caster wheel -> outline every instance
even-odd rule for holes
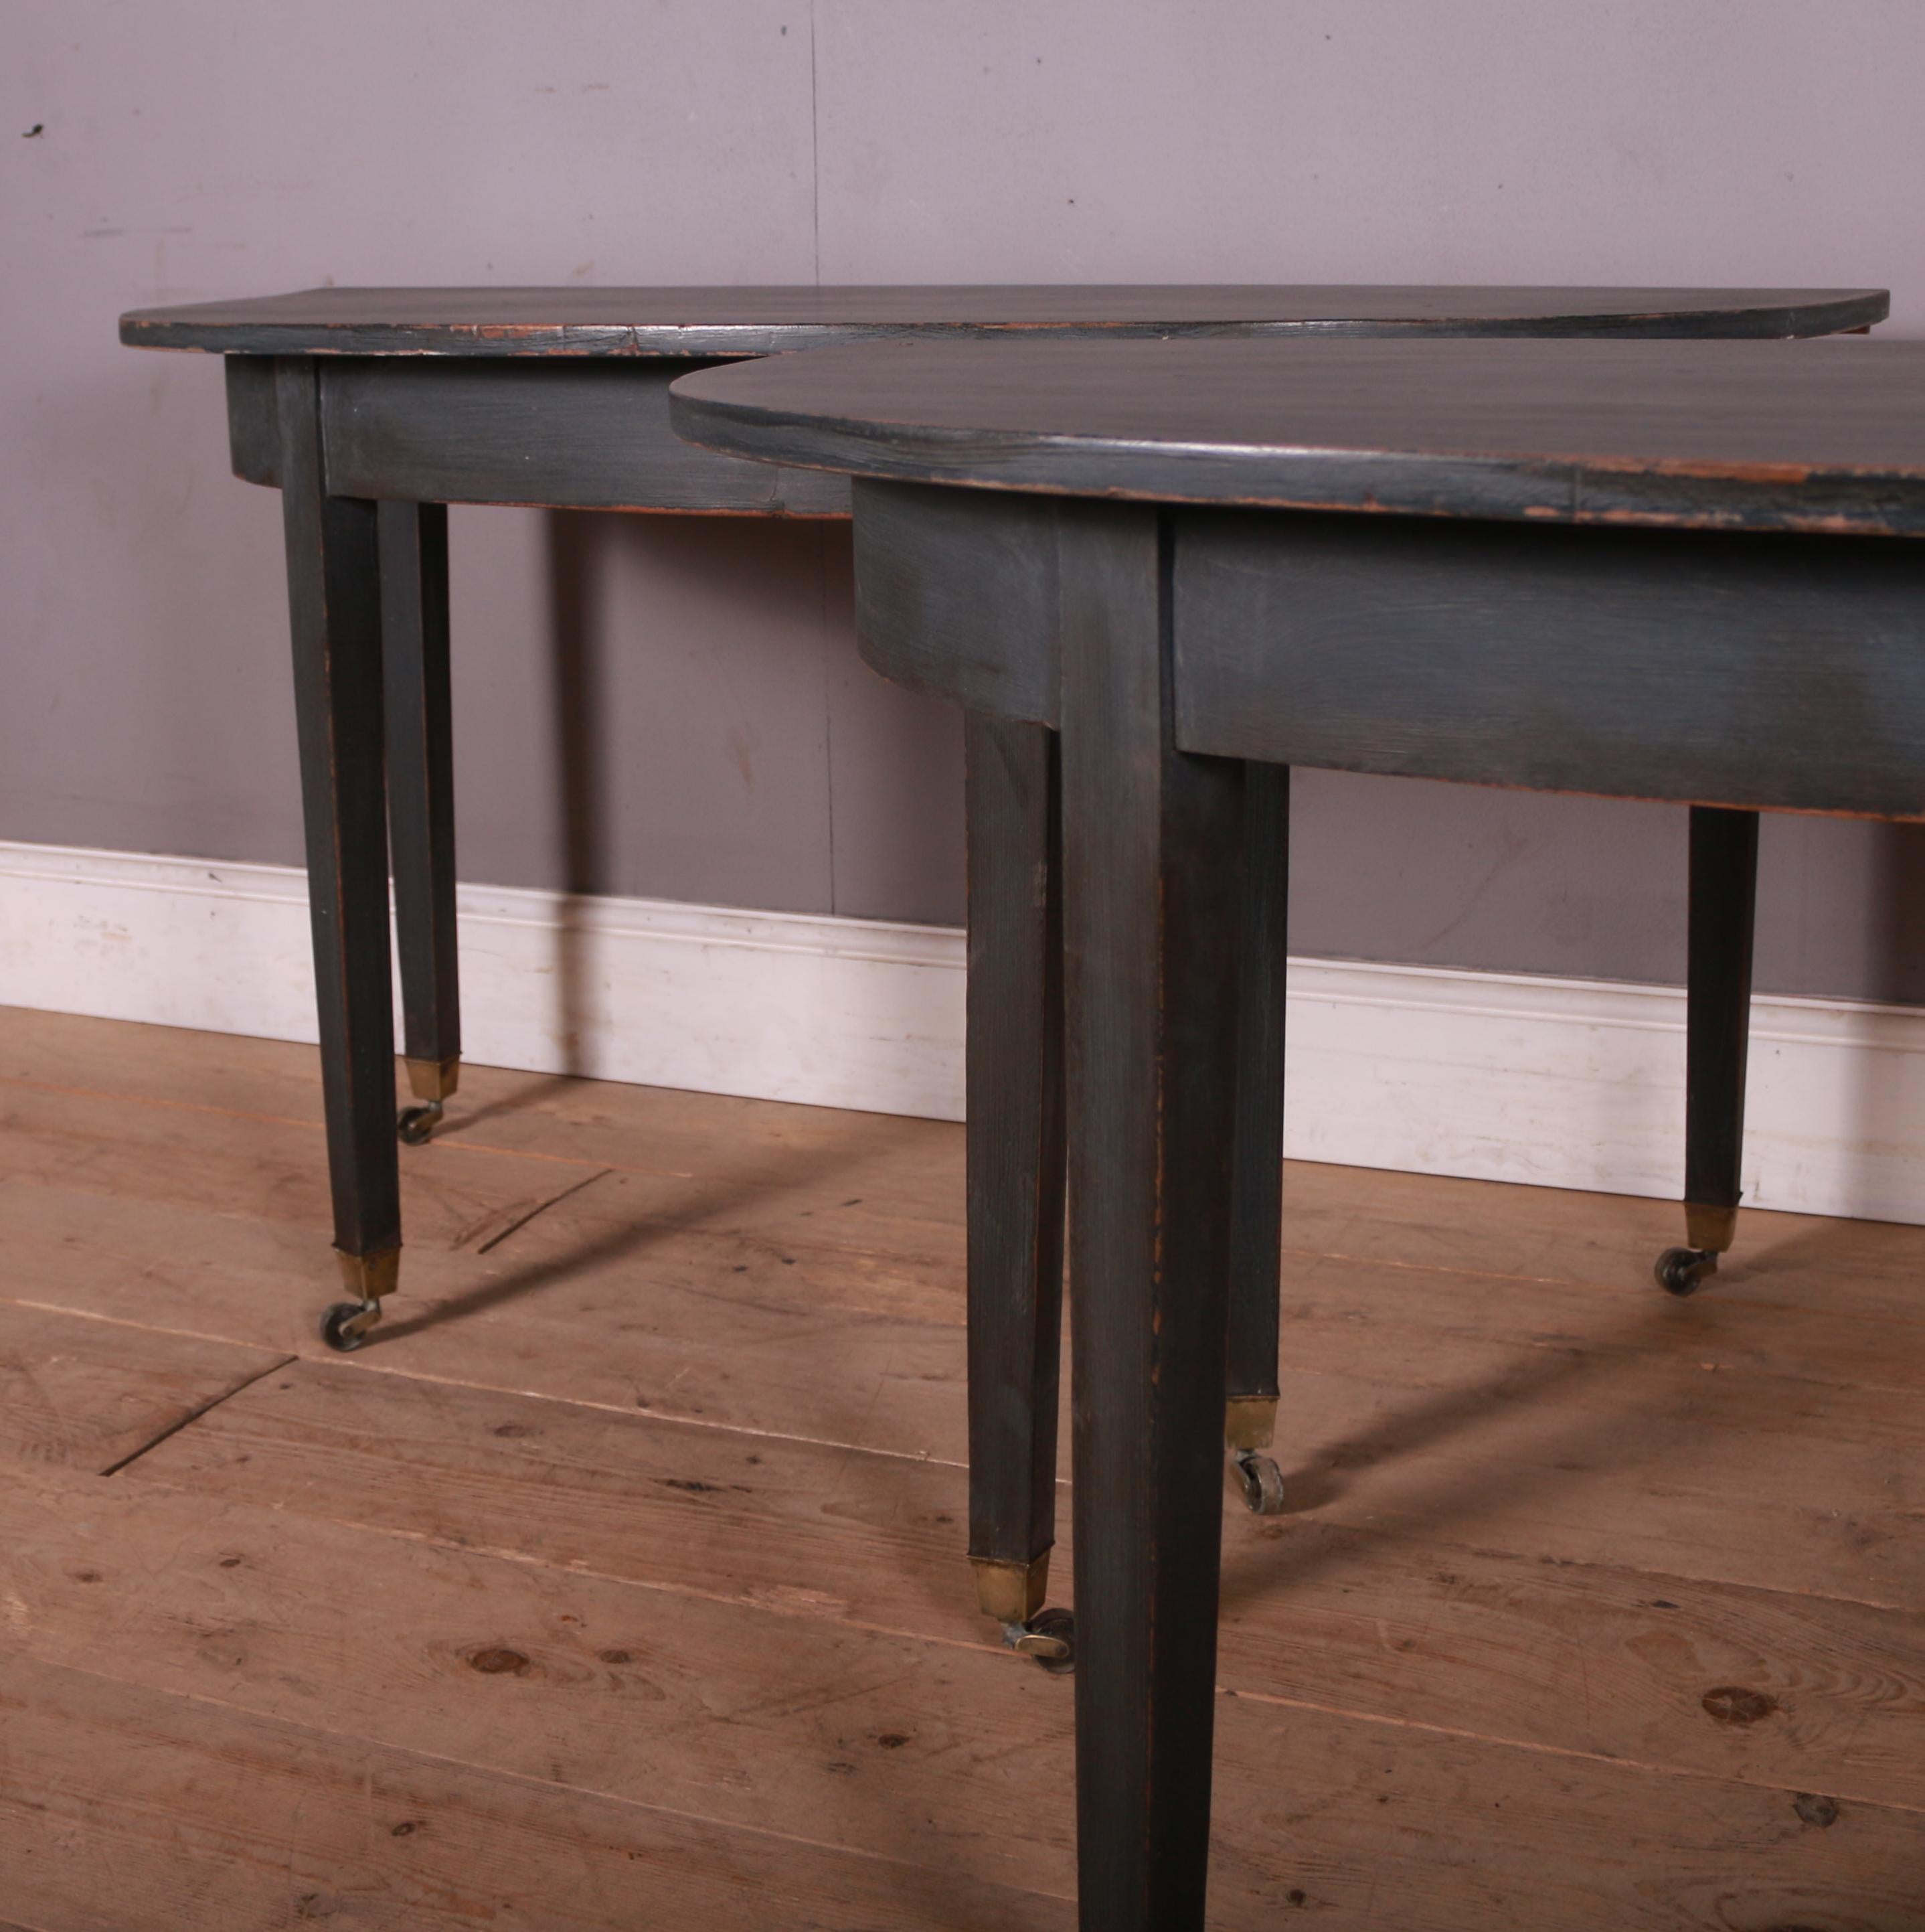
[[[443,1115],[443,1107],[439,1102],[410,1107],[400,1112],[397,1124],[397,1138],[406,1145],[421,1145],[428,1142]]]
[[[351,1352],[361,1346],[374,1323],[380,1318],[379,1302],[347,1300],[333,1304],[323,1316],[320,1326],[321,1337],[328,1347],[338,1352]]]
[[[1717,1270],[1718,1257],[1716,1251],[1675,1246],[1663,1252],[1654,1265],[1654,1276],[1659,1284],[1671,1294],[1681,1297],[1695,1293]]]
[[[1023,1624],[1004,1626],[1005,1640],[1011,1648],[1033,1658],[1042,1668],[1054,1675],[1072,1672],[1075,1661],[1074,1618],[1070,1611],[1048,1607]]]
[[[1246,1507],[1254,1514],[1267,1516],[1281,1514],[1285,1506],[1285,1490],[1280,1469],[1272,1456],[1258,1451],[1245,1450],[1236,1453],[1233,1459]]]

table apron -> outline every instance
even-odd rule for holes
[[[1176,509],[1174,520],[1176,730],[1184,748],[1270,762],[1609,795],[1900,818],[1925,817],[1925,546],[1906,539],[1605,529],[1294,513]],[[856,478],[856,620],[865,658],[884,675],[983,712],[1055,727],[1060,719],[1058,499]]]
[[[859,477],[854,478],[855,620],[859,646],[867,662],[890,680],[947,698],[970,710],[1024,722],[1057,724],[1060,682],[1059,498],[897,482]]]
[[[706,364],[686,359],[510,360],[319,357],[325,465],[330,494],[381,500],[779,516],[847,517],[850,484],[844,476],[751,462],[699,448],[677,438],[668,424],[667,390],[676,377]],[[277,485],[280,464],[273,410],[273,358],[232,355],[226,358],[231,446],[235,472],[248,481]]]
[[[1278,763],[1534,788],[1893,818],[1925,818],[1925,544],[1903,539],[1562,527],[1354,516],[1183,511],[1174,513],[1174,674],[1177,740],[1185,749]]]

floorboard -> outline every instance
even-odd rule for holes
[[[959,1279],[949,1283],[950,1320],[923,1320],[852,1312],[815,1292],[834,1261],[792,1267],[764,1243],[652,1228],[619,1245],[535,1256],[506,1244],[484,1256],[409,1248],[388,1316],[350,1365],[616,1408],[834,1441],[837,1429],[878,1450],[964,1460],[965,1358]],[[340,1292],[338,1274],[325,1240],[286,1226],[18,1183],[0,1184],[0,1244],[9,1268],[0,1292],[23,1302],[340,1361],[319,1343],[315,1318]]]
[[[143,1458],[131,1474],[453,1540],[476,1541],[520,1519],[547,1550],[565,1546],[589,1568],[620,1574],[631,1512],[677,1539],[688,1517],[715,1537],[717,1579],[786,1569],[845,1597],[847,1557],[829,1532],[862,1532],[864,1566],[886,1551],[889,1592],[913,1574],[925,1580],[916,1595],[954,1590],[964,1509],[964,1474],[955,1466],[834,1447],[862,1438],[864,1390],[823,1390],[820,1438],[810,1443],[312,1361],[247,1389]],[[1286,1372],[1282,1379],[1289,1442],[1285,1481],[1298,1512],[1360,1528],[1404,1527],[1471,1546],[1502,1548],[1549,1561],[1627,1566],[1669,1577],[1793,1589],[1903,1610],[1925,1601],[1925,1548],[1915,1530],[1925,1498],[1925,1462],[1901,1442],[1705,1426],[1584,1357],[1549,1357],[1536,1372],[1489,1384],[1417,1392],[1363,1378]],[[1279,1522],[1231,1519],[1229,1596],[1259,1581]],[[704,1544],[683,1539],[683,1559],[707,1566]]]
[[[862,1174],[860,1193],[867,1204],[960,1232],[962,1206],[961,1130],[942,1124],[520,1073],[468,1065],[439,1148],[460,1144],[662,1178],[801,1185],[817,1161],[825,1197],[844,1169]],[[1682,1238],[1682,1214],[1675,1202],[1295,1162],[1286,1164],[1289,1252],[1491,1276],[1642,1289],[1657,1252]],[[0,1007],[0,1088],[14,1082],[319,1126],[319,1070],[312,1047]],[[1716,1289],[1719,1297],[1918,1318],[1925,1228],[1748,1210]]]
[[[0,1508],[9,1550],[4,1585],[21,1650],[37,1664],[70,1665],[210,1704],[528,1778],[1032,1889],[1060,1893],[1072,1883],[1068,1685],[1005,1654],[849,1631],[532,1566],[174,1494],[43,1474]],[[1868,1848],[1897,1874],[1921,1821],[1846,1792],[1825,1796],[1855,1833],[1831,1839],[1798,1813],[1814,1797],[1792,1786],[1732,1791],[1722,1779],[1688,1779],[1672,1788],[1672,1815],[1650,1848],[1663,1880],[1625,1868],[1616,1835],[1645,1802],[1643,1768],[1531,1755],[1489,1742],[1231,1694],[1224,1701],[1217,1825],[1219,1912],[1224,1922],[1256,1926],[1295,1889],[1353,1910],[1367,1892],[1401,1924],[1437,1924],[1424,1856],[1406,1848],[1392,1871],[1304,1829],[1271,1829],[1280,1793],[1351,1790],[1394,1807],[1393,1836],[1450,1834],[1480,1842],[1474,1898],[1489,1911],[1535,1895],[1543,1924],[1705,1924],[1702,1880],[1735,1821],[1751,1838],[1746,1910],[1837,1910]],[[1581,1796],[1585,1827],[1563,1827],[1555,1894],[1529,1893],[1534,1834],[1546,1826],[1547,1791]],[[388,1605],[390,1634],[370,1644],[360,1604]],[[87,1522],[88,1559],[76,1576],[70,1523]],[[358,1600],[331,1586],[343,1573],[357,1579]],[[1495,1838],[1483,1814],[1510,1811]]]
[[[0,1757],[0,1832],[10,1851],[6,1879],[21,1908],[67,1932],[178,1932],[187,1927],[250,1932],[323,1923],[443,1932],[604,1932],[606,1928],[820,1928],[824,1932],[895,1932],[904,1926],[976,1932],[988,1925],[1067,1932],[1074,1914],[1068,1902],[897,1860],[841,1852],[757,1828],[688,1817],[662,1808],[486,1771],[59,1667],[16,1660],[0,1690],[8,1748]]]
[[[14,1180],[42,1180],[83,1192],[136,1201],[190,1202],[218,1214],[291,1222],[326,1240],[331,1219],[319,1125],[14,1083],[0,1088],[0,1171]],[[406,1240],[414,1245],[478,1252],[597,1172],[579,1162],[541,1161],[480,1148],[449,1146],[436,1162],[403,1162],[402,1204]]]
[[[168,1336],[41,1310],[9,1306],[0,1321],[0,1457],[105,1472],[136,1455],[288,1359],[277,1352],[193,1337]]]
[[[306,1927],[1050,1926],[1071,1923],[1070,1685],[1000,1650],[972,1606],[964,1535],[961,1134],[952,1126],[469,1070],[446,1140],[403,1154],[410,1246],[391,1322],[355,1358],[327,1356],[310,1324],[334,1294],[311,1049],[0,1010],[0,1910],[31,1932]],[[1297,1166],[1288,1176],[1282,1519],[1228,1508],[1212,1925],[1242,1932],[1312,1912],[1339,1932],[1925,1932],[1925,1231],[1752,1214],[1727,1273],[1683,1304],[1648,1284],[1651,1253],[1676,1237],[1675,1204]]]

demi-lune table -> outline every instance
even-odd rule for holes
[[[127,344],[223,356],[234,470],[245,479],[282,488],[335,1244],[350,1295],[324,1318],[331,1344],[358,1346],[397,1283],[400,1245],[388,906],[391,855],[407,1074],[417,1103],[398,1116],[403,1141],[425,1139],[456,1086],[460,1062],[445,508],[450,502],[808,518],[847,516],[850,486],[839,475],[749,463],[690,447],[670,431],[666,394],[674,376],[718,361],[866,342],[973,342],[1000,349],[1046,338],[1450,334],[1795,337],[1867,328],[1888,312],[1882,290],[1096,286],[1075,287],[335,289],[130,313],[120,324]],[[973,709],[967,728],[970,946],[967,1066],[972,1550],[981,1603],[1018,1643],[1060,1661],[1066,1645],[1061,1619],[1038,1627],[1053,1536],[1063,1190],[1056,758],[1053,734],[990,704]],[[1252,869],[1235,1252],[1239,1262],[1225,1434],[1255,1508],[1279,1500],[1270,1442],[1275,1421],[1287,779],[1264,766],[1252,775],[1250,836],[1270,857]],[[1731,953],[1699,946],[1694,917],[1693,1039],[1738,1048],[1690,1088],[1693,1140],[1717,1156],[1690,1198],[1735,1201],[1746,999]],[[1736,854],[1699,873],[1695,898],[1716,941],[1750,929],[1741,818]]]
[[[1204,1924],[1222,1502],[1217,1439],[1224,1396],[1250,773],[1294,765],[1762,809],[1925,818],[1925,343],[1816,344],[1268,340],[835,352],[685,376],[672,392],[675,426],[709,449],[853,474],[858,633],[872,665],[965,706],[1060,734],[1068,1071],[1081,1923],[1090,1932],[1194,1932]],[[1720,1916],[1764,1924],[1735,1852]]]

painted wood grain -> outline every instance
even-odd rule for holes
[[[1054,340],[827,349],[805,358],[770,357],[682,376],[671,388],[670,421],[679,435],[705,448],[758,460],[895,480],[1050,495],[1383,514],[1888,536],[1925,532],[1925,352],[1917,343],[1878,340],[1807,347],[1777,342],[1450,339],[1405,342],[1285,335],[1150,342]]]
[[[1873,536],[1806,538],[1722,530],[1525,527],[1503,523],[1210,512],[1177,518],[1176,605],[1177,741],[1193,751],[1309,766],[1605,795],[1915,818],[1925,812],[1925,772],[1905,724],[1915,704],[1915,639],[1925,592],[1925,550]]]
[[[407,501],[540,505],[551,507],[846,518],[850,514],[847,481],[808,470],[782,470],[694,449],[669,428],[667,388],[676,373],[700,363],[567,358],[511,361],[406,358],[358,358],[322,366],[330,485],[344,493]]]
[[[946,334],[1049,329],[1161,336],[1174,330],[1297,327],[1356,330],[1622,331],[1630,333],[1796,335],[1861,327],[1885,319],[1889,296],[1882,290],[1087,284],[1065,285],[673,287],[322,288],[268,296],[131,311],[121,319],[121,340],[133,346],[272,353],[451,353],[514,357],[550,355],[688,356],[763,353],[835,340],[939,331]]]

